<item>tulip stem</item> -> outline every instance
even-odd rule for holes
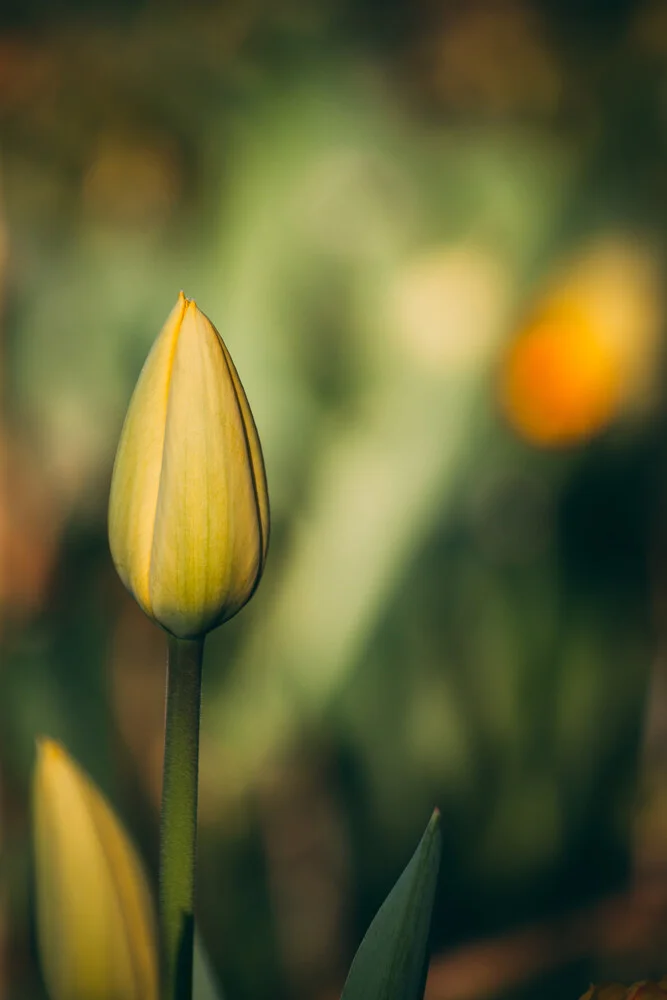
[[[162,978],[162,1000],[191,1000],[192,985],[194,924],[194,892],[197,815],[197,797],[201,679],[204,639],[189,640],[179,639],[170,635],[168,641],[167,686],[164,760],[160,840],[159,912],[163,963]]]

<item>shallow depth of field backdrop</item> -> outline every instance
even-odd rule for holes
[[[42,998],[31,919],[28,791],[36,733],[58,737],[110,796],[155,872],[163,713],[164,641],[120,586],[108,555],[105,518],[110,469],[125,408],[146,352],[182,288],[217,324],[241,373],[263,442],[274,518],[269,560],[258,595],[238,617],[210,638],[205,663],[200,800],[199,922],[214,965],[231,1000],[335,999],[361,934],[410,854],[435,804],[442,809],[445,846],[435,913],[429,1000],[578,996],[590,981],[667,973],[667,376],[663,373],[667,220],[667,9],[661,0],[469,0],[177,3],[15,0],[0,11],[0,999]]]

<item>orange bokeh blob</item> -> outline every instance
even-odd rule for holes
[[[503,407],[512,426],[525,438],[540,446],[566,446],[588,438],[606,426],[615,415],[622,393],[622,361],[612,342],[597,332],[589,316],[574,303],[552,303],[550,308],[530,323],[511,345],[502,370],[501,393]]]

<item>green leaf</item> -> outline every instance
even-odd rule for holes
[[[207,953],[204,947],[199,933],[195,929],[193,965],[193,1000],[223,1000],[223,994],[218,984]]]
[[[422,1000],[428,964],[427,949],[431,918],[441,854],[440,813],[436,809],[412,858],[373,920],[354,959],[340,1000]]]

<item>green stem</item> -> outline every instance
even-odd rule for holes
[[[194,924],[194,887],[197,820],[197,792],[201,690],[201,675],[204,639],[184,640],[170,635],[168,639],[168,663],[164,762],[160,841],[160,882],[159,909],[163,964],[161,993],[163,1000],[192,1000],[192,980]]]

